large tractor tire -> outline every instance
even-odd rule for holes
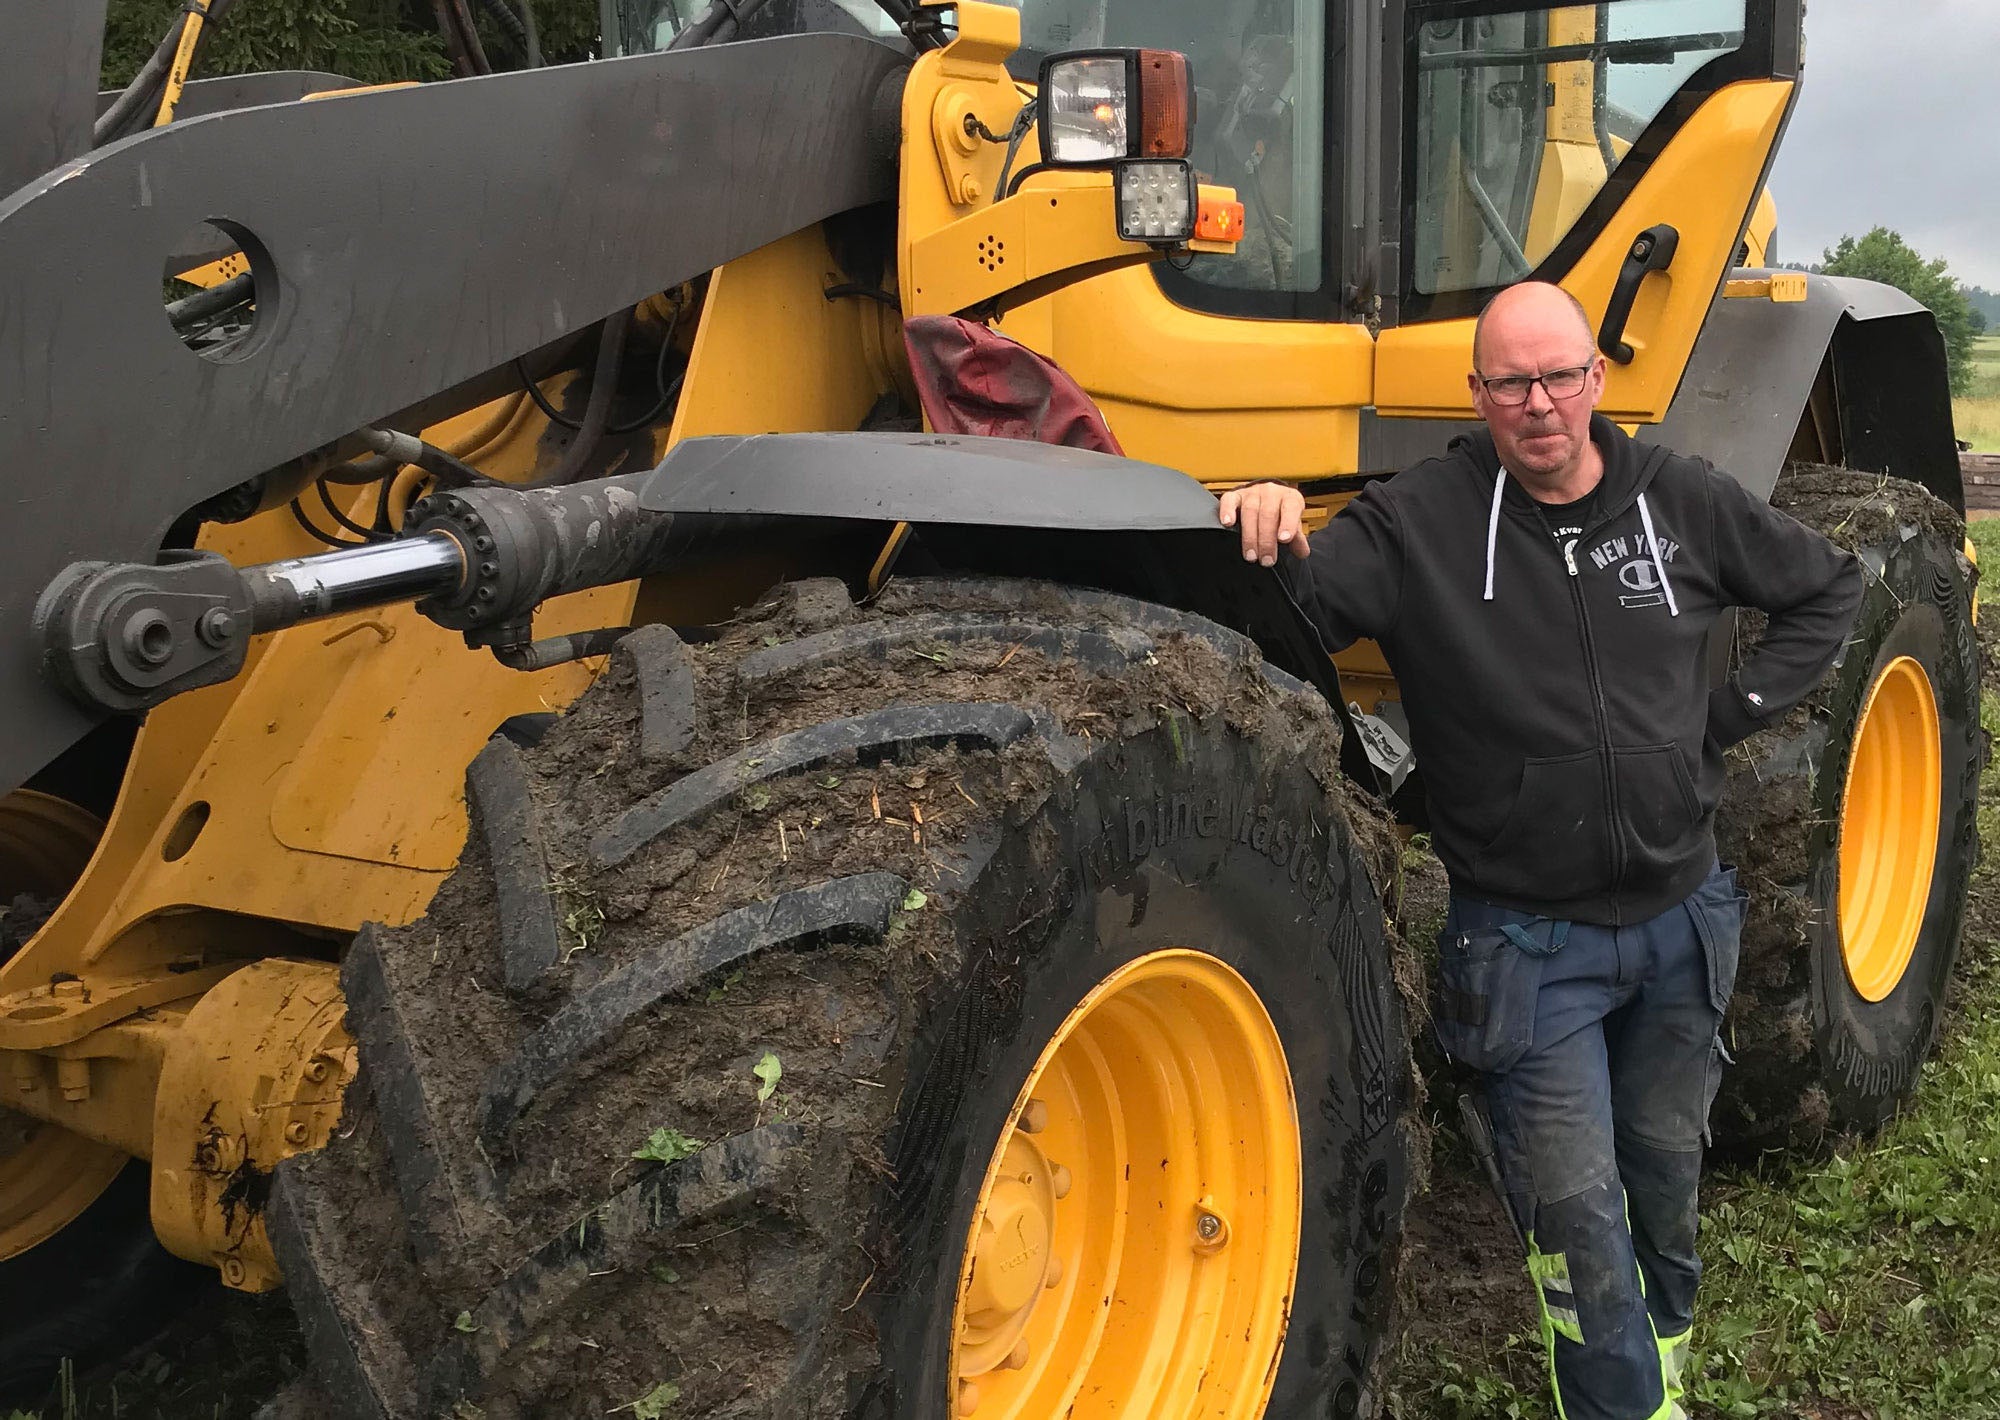
[[[1382,908],[1346,814],[1326,704],[1262,664],[1249,642],[1202,620],[1121,598],[1025,583],[909,581],[861,610],[836,582],[798,583],[707,640],[646,627],[622,643],[602,681],[529,749],[496,738],[469,772],[473,841],[426,918],[403,930],[363,932],[342,968],[362,1068],[333,1146],[280,1167],[267,1218],[329,1403],[354,1416],[665,1414],[762,1417],[1354,1416],[1374,1413],[1406,1186],[1410,1066]]]
[[[1718,1147],[1739,1152],[1813,1145],[1831,1130],[1877,1128],[1908,1100],[1939,1029],[1978,849],[1975,816],[1984,742],[1980,726],[1978,650],[1970,617],[1974,582],[1959,514],[1916,484],[1813,465],[1794,465],[1779,483],[1772,503],[1858,554],[1867,589],[1851,641],[1816,692],[1781,723],[1730,752],[1727,791],[1717,819],[1718,848],[1750,895],[1735,995],[1723,1031],[1734,1060],[1711,1116]]]

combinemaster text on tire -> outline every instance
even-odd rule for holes
[[[1207,622],[1126,599],[1024,583],[908,581],[861,610],[832,582],[795,584],[710,639],[648,627],[625,640],[600,684],[528,750],[496,738],[468,774],[473,831],[461,866],[416,925],[361,934],[342,972],[363,1066],[334,1146],[281,1167],[268,1220],[325,1391],[352,1416],[586,1416],[628,1407],[686,1417],[1317,1417],[1373,1414],[1406,1184],[1407,1048],[1380,903],[1348,825],[1325,703],[1264,668],[1250,643]]]
[[[1814,695],[1782,723],[1732,751],[1717,831],[1722,857],[1738,863],[1750,900],[1736,989],[1723,1036],[1736,1057],[1711,1117],[1718,1145],[1739,1150],[1810,1143],[1833,1128],[1876,1128],[1907,1100],[1937,1033],[1977,852],[1975,813],[1982,756],[1977,645],[1970,617],[1973,578],[1957,513],[1914,483],[1798,464],[1779,482],[1772,503],[1859,554],[1867,590],[1851,641]]]

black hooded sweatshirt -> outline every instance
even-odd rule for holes
[[[1715,858],[1711,821],[1724,783],[1723,751],[1783,715],[1816,685],[1847,639],[1863,593],[1857,560],[1703,462],[1635,441],[1601,415],[1590,426],[1606,466],[1580,538],[1559,545],[1531,496],[1501,470],[1492,437],[1484,430],[1455,439],[1446,454],[1368,487],[1312,539],[1309,560],[1279,559],[1292,592],[1337,649],[1365,636],[1378,641],[1398,679],[1427,798],[1434,845],[1458,893],[1555,918],[1615,925],[1653,918],[1692,893]],[[1725,686],[1708,689],[1706,643],[1720,611],[1737,605],[1770,614],[1762,640]]]

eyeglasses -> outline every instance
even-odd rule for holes
[[[1597,362],[1593,359],[1586,364],[1549,371],[1537,376],[1477,377],[1494,403],[1503,406],[1517,406],[1525,403],[1533,386],[1539,383],[1551,400],[1562,400],[1574,397],[1582,392]]]

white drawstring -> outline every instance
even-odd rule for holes
[[[1508,475],[1503,466],[1496,477],[1492,499],[1487,538],[1484,601],[1494,600],[1495,551],[1505,483]]]
[[[1643,528],[1653,561],[1671,616],[1678,617],[1678,610],[1676,600],[1668,578],[1660,550],[1659,540],[1655,533],[1645,497],[1642,493],[1637,500]]]

